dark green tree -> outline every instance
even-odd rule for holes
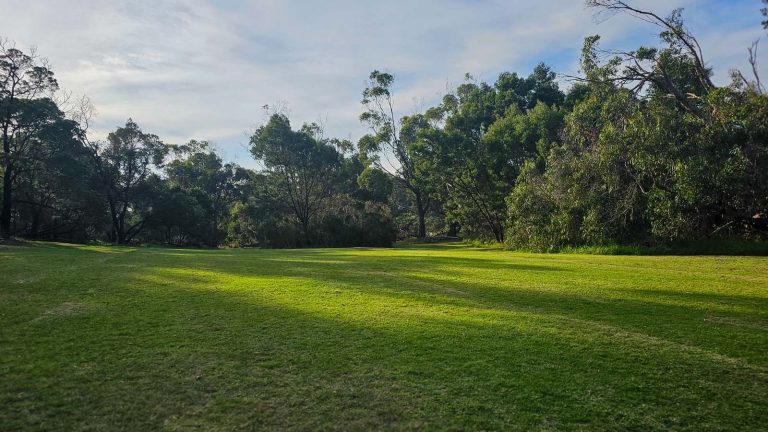
[[[42,129],[61,119],[60,111],[49,98],[58,88],[58,84],[43,58],[38,57],[34,51],[27,54],[16,48],[12,43],[0,39],[0,130],[2,134],[2,158],[0,162],[3,171],[2,194],[2,206],[0,210],[0,237],[7,238],[13,234],[11,225],[14,209],[14,189],[20,172],[26,168],[36,151],[35,145],[40,142],[36,138]]]
[[[280,179],[296,221],[300,225],[305,243],[311,243],[311,223],[324,209],[334,189],[332,182],[342,157],[333,146],[316,137],[316,128],[308,125],[297,131],[292,130],[288,118],[281,114],[274,114],[266,125],[259,128],[250,139],[251,152],[255,159],[262,162],[267,169]]]
[[[164,161],[169,149],[156,135],[144,133],[134,121],[129,119],[124,126],[109,134],[106,141],[93,147],[93,157],[97,167],[99,180],[108,208],[111,225],[108,236],[110,240],[118,244],[129,243],[144,229],[151,205],[153,178],[157,176],[157,170],[163,166]]]
[[[210,246],[216,246],[226,237],[226,222],[229,217],[229,208],[237,198],[239,185],[246,179],[247,175],[243,169],[234,164],[226,163],[212,150],[210,144],[204,141],[192,141],[189,143],[175,148],[176,158],[168,163],[165,167],[168,185],[172,188],[177,188],[190,195],[205,212],[202,217],[206,222],[201,232],[196,233],[196,237],[204,243]]]
[[[33,138],[32,146],[35,151],[17,168],[15,203],[18,217],[17,230],[29,238],[65,239],[79,241],[87,240],[89,225],[94,226],[100,223],[103,210],[100,204],[100,200],[94,188],[94,170],[86,148],[81,143],[82,132],[76,122],[64,118],[62,113],[52,106],[49,100],[45,100],[51,110],[43,114],[49,121],[45,127],[40,128]]]

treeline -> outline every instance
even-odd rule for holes
[[[768,97],[757,70],[756,45],[749,50],[752,79],[735,70],[730,86],[716,86],[696,38],[685,27],[679,10],[664,18],[616,0],[588,0],[587,5],[609,12],[627,12],[660,26],[660,45],[622,52],[600,50],[598,36],[587,38],[581,56],[581,73],[566,92],[560,89],[555,73],[542,63],[528,76],[503,72],[494,83],[477,82],[470,76],[435,106],[417,114],[396,118],[392,75],[374,70],[363,93],[361,121],[372,130],[356,143],[326,137],[316,123],[293,128],[285,115],[276,113],[250,137],[251,153],[263,169],[251,170],[227,163],[203,140],[180,145],[166,144],[130,120],[100,142],[87,139],[88,107],[55,100],[58,85],[49,67],[33,53],[24,53],[6,41],[0,49],[0,126],[3,130],[1,235],[83,242],[99,240],[121,243],[158,243],[182,245],[286,247],[309,246],[387,246],[397,238],[446,235],[500,241],[515,247],[550,250],[566,246],[617,244],[657,244],[722,237],[765,240],[768,233]]]
[[[143,132],[132,120],[108,135],[106,141],[90,143],[75,122],[67,119],[50,99],[19,102],[20,111],[9,124],[10,162],[5,164],[6,182],[4,207],[3,231],[6,236],[84,242],[100,240],[121,244],[136,243],[161,243],[170,245],[291,247],[317,245],[341,246],[370,245],[389,246],[394,240],[394,222],[386,204],[390,185],[387,181],[377,183],[356,157],[345,157],[328,142],[314,137],[309,126],[294,133],[285,117],[276,115],[268,126],[260,129],[253,139],[254,153],[264,157],[269,169],[259,172],[224,163],[207,142],[192,141],[184,145],[165,144],[157,136]],[[21,117],[44,108],[33,123]],[[7,50],[17,59],[24,54]]]
[[[116,243],[159,243],[179,245],[290,247],[316,245],[342,246],[369,245],[390,245],[395,239],[394,219],[387,205],[392,186],[387,177],[366,169],[361,160],[349,154],[350,143],[323,139],[317,125],[307,125],[294,132],[284,115],[276,115],[252,137],[253,155],[264,162],[266,169],[258,172],[224,162],[208,143],[196,140],[180,146],[163,143],[158,136],[145,132],[132,120],[108,135],[104,141],[91,142],[87,137],[89,106],[55,101],[58,84],[46,63],[34,54],[25,54],[6,41],[0,47],[1,112],[3,193],[0,227],[1,236],[85,242],[98,240]],[[68,116],[62,106],[70,108]]]

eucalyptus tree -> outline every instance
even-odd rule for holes
[[[311,224],[325,208],[334,191],[333,181],[342,157],[332,145],[316,136],[317,128],[307,124],[298,131],[292,130],[289,119],[284,114],[273,114],[268,122],[257,130],[250,139],[251,153],[255,159],[262,162],[268,171],[277,177],[282,185],[282,190],[285,194],[296,222],[300,225],[305,244],[311,243]]]
[[[394,79],[393,75],[375,70],[370,74],[367,86],[364,90],[362,102],[365,111],[360,115],[360,120],[371,128],[372,133],[361,138],[358,143],[359,150],[368,164],[391,175],[401,186],[412,194],[416,215],[418,220],[417,237],[426,238],[426,215],[432,203],[433,196],[428,172],[415,150],[418,145],[420,132],[429,128],[428,119],[422,115],[407,116],[400,119],[396,118],[392,90]]]
[[[62,120],[63,116],[56,105],[50,98],[58,88],[58,84],[46,62],[33,51],[27,54],[17,48],[9,41],[0,39],[0,128],[2,135],[2,160],[0,161],[3,172],[3,183],[2,207],[0,211],[0,237],[10,237],[12,233],[12,217],[14,210],[14,194],[15,184],[19,176],[36,152],[35,147],[39,142],[35,139],[44,128],[49,127],[51,123]]]
[[[93,144],[92,153],[97,169],[99,181],[108,209],[111,225],[108,237],[117,244],[129,243],[144,229],[151,206],[152,187],[158,171],[163,165],[169,149],[156,135],[143,132],[139,126],[131,118],[124,125],[108,135],[106,142]]]
[[[99,198],[95,191],[93,181],[94,170],[86,148],[81,144],[82,131],[76,121],[64,119],[62,113],[54,111],[45,115],[51,123],[40,129],[34,137],[34,155],[26,159],[17,171],[17,178],[15,182],[15,195],[13,199],[18,220],[15,224],[18,232],[32,239],[40,238],[78,240],[86,239],[89,226],[97,223],[103,213]]]
[[[564,97],[555,80],[555,74],[541,63],[526,79],[514,73],[502,73],[493,85],[475,82],[471,76],[452,93],[445,96],[440,106],[428,110],[428,116],[442,120],[442,127],[422,134],[421,147],[427,159],[431,160],[430,170],[435,182],[445,186],[448,192],[446,206],[449,217],[462,225],[464,231],[473,234],[490,234],[493,239],[500,242],[504,240],[507,213],[506,198],[513,188],[520,168],[526,160],[546,152],[561,126],[562,116],[557,106],[563,103]]]
[[[675,9],[668,16],[664,17],[652,11],[638,8],[623,0],[587,0],[586,5],[604,14],[624,13],[655,25],[661,30],[659,36],[665,46],[661,48],[651,47],[640,47],[636,50],[626,51],[616,50],[607,52],[613,55],[610,66],[616,71],[603,78],[629,89],[636,95],[641,95],[649,86],[649,93],[660,93],[674,101],[681,108],[687,112],[704,120],[709,119],[708,112],[703,106],[706,95],[716,87],[712,80],[712,70],[707,64],[699,41],[685,24],[682,17],[683,9]],[[590,41],[595,45],[600,37],[591,37]],[[592,79],[586,69],[587,79]],[[586,50],[592,49],[587,45]]]
[[[624,12],[657,25],[661,30],[659,47],[642,47],[629,52],[600,51],[597,36],[586,38],[582,55],[583,82],[569,95],[572,105],[558,143],[549,152],[543,163],[526,162],[509,199],[509,242],[516,246],[550,249],[566,245],[676,242],[723,236],[740,236],[748,238],[768,238],[765,216],[768,211],[768,100],[759,81],[750,84],[740,73],[729,87],[717,87],[711,81],[701,48],[692,33],[684,24],[680,9],[665,18],[655,13],[638,9],[620,0],[589,0],[587,4],[607,13]],[[606,60],[600,60],[606,52],[615,54]]]
[[[202,241],[210,246],[218,245],[226,236],[225,223],[229,217],[229,209],[232,203],[237,197],[239,185],[247,178],[247,173],[237,165],[230,163],[224,163],[219,155],[213,150],[208,142],[192,140],[187,145],[176,146],[174,150],[176,157],[165,166],[168,186],[172,188],[178,188],[192,197],[205,212],[203,219],[206,221],[203,232],[198,235]]]
[[[665,17],[651,11],[638,9],[621,0],[589,0],[587,4],[601,11],[626,13],[654,24],[660,28],[661,47],[642,47],[626,53],[620,52],[602,68],[603,81],[611,81],[629,90],[644,103],[636,118],[627,123],[626,129],[635,136],[624,141],[636,146],[637,160],[630,165],[637,174],[634,183],[643,185],[649,208],[648,212],[654,233],[660,237],[675,238],[718,234],[727,229],[735,232],[749,230],[755,220],[763,219],[767,182],[764,174],[766,167],[765,107],[768,102],[756,65],[756,44],[749,49],[754,80],[749,80],[739,71],[735,71],[733,85],[719,88],[711,80],[712,72],[705,61],[702,47],[682,18],[682,9],[677,9]],[[592,47],[592,58],[596,57],[597,47]]]

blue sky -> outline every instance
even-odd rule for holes
[[[369,72],[375,68],[396,74],[396,104],[401,115],[428,107],[469,72],[479,80],[492,81],[502,71],[515,71],[526,76],[538,61],[545,61],[559,73],[576,74],[579,50],[585,35],[602,34],[605,48],[630,48],[655,42],[656,27],[621,15],[601,21],[578,0],[431,0],[409,1],[328,0],[324,1],[249,0],[0,0],[0,36],[16,41],[20,49],[35,45],[41,55],[48,58],[63,88],[90,97],[98,113],[91,134],[99,139],[131,117],[147,132],[156,133],[168,143],[181,143],[193,138],[213,141],[227,160],[254,167],[246,148],[249,134],[265,120],[264,104],[286,107],[295,126],[312,121],[323,123],[327,136],[356,139],[366,132],[358,120],[360,95]],[[687,22],[702,44],[706,60],[714,69],[717,83],[727,83],[729,68],[746,68],[746,48],[754,40],[762,37],[761,58],[768,56],[768,35],[760,26],[760,0],[635,0],[635,5],[665,14],[675,7],[684,7]],[[762,74],[765,78],[768,61],[762,60]]]

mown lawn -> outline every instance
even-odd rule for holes
[[[478,430],[765,430],[768,426],[768,257],[657,257],[523,254],[450,245],[388,249],[246,250],[192,250],[37,245],[0,247],[0,430],[364,430],[377,429]]]

